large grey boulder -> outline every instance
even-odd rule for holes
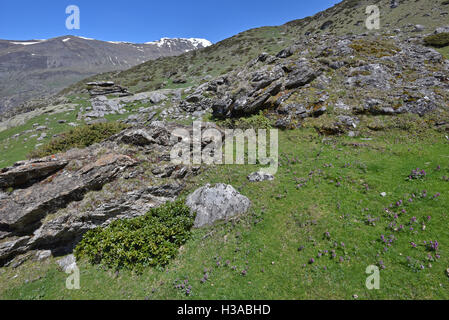
[[[192,212],[196,212],[196,219],[194,225],[195,228],[199,228],[212,225],[217,221],[222,220],[226,220],[239,214],[242,214],[247,212],[251,205],[250,200],[235,190],[232,186],[224,184],[216,184],[215,186],[207,185],[198,189],[187,197],[186,204]]]
[[[151,92],[149,96],[150,102],[154,104],[157,104],[167,99],[167,96],[159,92]]]

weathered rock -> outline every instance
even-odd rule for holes
[[[167,96],[159,92],[152,92],[149,96],[150,102],[154,104],[158,104],[163,101],[167,99]]]
[[[52,256],[52,252],[49,250],[39,250],[41,251],[37,251],[35,256],[37,261],[42,261],[47,259],[51,257]]]
[[[311,82],[319,76],[320,72],[314,69],[307,60],[300,60],[297,65],[294,71],[289,75],[285,85],[286,89],[292,89],[296,88],[301,87]]]
[[[226,118],[231,116],[231,112],[230,107],[232,104],[232,100],[218,100],[217,102],[216,100],[212,106],[213,112],[213,116],[221,119]]]
[[[4,241],[0,243],[0,266],[6,262],[9,258],[20,253],[22,253],[26,251],[26,245],[28,241],[31,238],[28,236],[22,236],[24,237],[19,237],[8,241]]]
[[[440,27],[436,29],[434,33],[436,34],[443,33],[449,33],[449,26],[443,26],[445,27]]]
[[[127,89],[121,86],[117,85],[113,82],[109,81],[102,81],[98,82],[90,82],[86,84],[88,89],[89,94],[94,97],[94,96],[105,95],[114,94],[118,94],[122,96],[130,95],[130,94]]]
[[[122,155],[112,154],[107,154],[95,161],[86,165],[76,172],[70,173],[61,173],[40,184],[35,184],[28,188],[23,190],[17,190],[11,199],[4,199],[0,201],[0,225],[5,225],[13,231],[22,233],[33,229],[40,219],[62,207],[72,201],[80,200],[85,193],[91,190],[98,190],[105,184],[110,181],[121,171],[125,168],[136,163],[130,157]]]
[[[285,130],[289,128],[291,124],[291,117],[289,116],[285,117],[284,117],[277,120],[276,121],[274,125],[275,128],[278,128],[282,130]]]
[[[380,64],[371,64],[360,67],[350,69],[350,73],[351,77],[347,78],[346,83],[351,86],[364,87],[371,87],[380,89],[387,90],[391,88],[390,80],[392,78],[389,71],[384,65]]]
[[[21,186],[32,183],[34,181],[39,179],[43,179],[55,172],[58,171],[66,166],[68,162],[65,160],[49,160],[44,162],[36,161],[25,161],[19,162],[13,167],[2,169],[0,175],[0,188],[16,187]]]
[[[351,127],[356,128],[358,123],[360,122],[357,118],[349,116],[339,115],[341,116],[337,116],[338,122],[348,127]]]
[[[393,9],[398,7],[399,5],[398,0],[391,0],[390,3],[390,8],[391,8]]]
[[[425,30],[425,26],[418,24],[414,26],[414,28],[413,32],[423,32]]]
[[[212,225],[219,220],[226,220],[240,214],[246,213],[251,205],[250,200],[236,191],[231,185],[219,184],[213,186],[209,184],[197,190],[187,197],[186,204],[191,210],[192,212],[196,212],[196,218],[194,227],[199,228]]]
[[[291,46],[287,48],[280,51],[276,56],[277,57],[283,59],[287,58],[293,55],[298,48],[295,46]]]

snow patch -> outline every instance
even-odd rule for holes
[[[35,42],[11,42],[12,44],[21,45],[32,45],[37,44],[42,42],[43,41],[39,41]]]
[[[147,42],[144,44],[149,45],[157,45],[159,48],[165,46],[171,47],[174,41],[181,41],[191,43],[196,49],[211,46],[212,44],[211,42],[205,39],[197,38],[161,38],[161,39],[157,41]]]
[[[94,40],[96,39],[89,38],[78,36],[75,37],[86,40]]]
[[[132,44],[132,43],[124,41],[107,41],[108,43],[115,44]]]

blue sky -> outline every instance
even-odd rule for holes
[[[45,39],[69,34],[109,41],[126,41],[139,43],[157,40],[163,37],[188,37],[205,38],[213,42],[217,42],[247,29],[269,25],[279,25],[292,20],[312,15],[337,3],[342,0],[185,0],[181,1],[165,0],[129,0],[125,1],[103,0],[41,0],[37,1],[29,0],[0,0],[0,39],[18,40]],[[64,12],[68,5],[77,5],[80,9],[81,30],[67,30],[65,24],[68,15]]]

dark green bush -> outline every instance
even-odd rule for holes
[[[75,249],[75,255],[77,259],[86,258],[93,264],[100,264],[112,269],[127,269],[141,271],[144,267],[159,266],[164,266],[177,254],[179,247],[187,241],[190,236],[190,231],[194,222],[194,216],[191,215],[190,210],[183,202],[179,201],[174,203],[168,203],[158,208],[152,210],[144,216],[127,220],[117,220],[104,229],[100,227],[87,232]]]
[[[84,148],[96,143],[100,142],[120,132],[125,129],[128,125],[114,122],[109,123],[102,123],[84,126],[75,128],[65,133],[63,133],[58,137],[53,139],[48,143],[33,151],[28,156],[28,158],[39,158],[63,152],[73,148]]]
[[[439,48],[444,47],[449,45],[449,33],[438,33],[440,34],[435,34],[424,38],[424,42],[426,45]]]
[[[264,116],[261,110],[260,113],[249,117],[245,117],[234,119],[228,119],[216,122],[217,124],[223,127],[235,129],[240,129],[244,130],[249,129],[268,129],[272,128],[271,122],[268,118]]]

